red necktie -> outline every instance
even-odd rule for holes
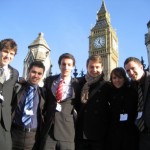
[[[63,95],[63,86],[64,80],[61,80],[58,85],[58,86],[56,90],[56,98],[59,103],[62,99]]]

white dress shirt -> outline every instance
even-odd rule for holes
[[[72,97],[72,91],[71,80],[71,76],[69,77],[65,80],[64,81],[63,88],[63,92],[62,101],[66,99],[67,98]],[[56,91],[56,90],[60,81],[62,80],[61,76],[59,76],[59,78],[53,82],[52,87],[52,91],[55,96],[56,94],[55,95]]]

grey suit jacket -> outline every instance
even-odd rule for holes
[[[57,76],[52,76],[47,78],[45,82],[45,87],[47,92],[46,99],[46,103],[45,122],[45,128],[44,130],[46,135],[50,130],[51,132],[51,124],[54,127],[52,132],[54,132],[54,138],[57,140],[64,141],[73,142],[75,137],[75,125],[73,115],[73,109],[77,99],[76,98],[77,91],[78,87],[78,83],[76,79],[72,79],[71,81],[73,92],[71,97],[60,103],[59,104],[61,105],[62,109],[60,112],[56,110],[57,101],[51,90],[52,82],[58,78],[58,74]]]
[[[19,74],[18,71],[10,66],[9,67],[8,65],[9,69],[11,69],[12,73],[11,77],[9,78],[11,79],[9,79],[2,84],[0,82],[0,89],[2,96],[3,94],[4,100],[5,101],[0,101],[1,105],[0,106],[0,120],[4,119],[3,120],[5,129],[8,131],[10,131],[11,123],[11,103],[13,92],[13,90],[14,86],[18,79]]]

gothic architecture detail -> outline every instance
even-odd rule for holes
[[[34,60],[41,61],[44,63],[45,67],[45,73],[43,77],[43,79],[48,76],[50,75],[51,71],[51,67],[52,65],[50,59],[50,51],[51,51],[47,43],[44,38],[44,34],[43,33],[39,33],[38,37],[28,46],[28,52],[26,58],[24,60],[24,65],[23,76],[26,80],[27,78],[27,71],[29,70],[27,70],[31,62],[36,61]]]
[[[150,70],[150,20],[147,24],[148,29],[148,33],[146,34],[145,35],[145,44],[147,48],[148,64],[149,66],[149,72]]]
[[[111,25],[110,16],[106,8],[104,1],[102,0],[102,4],[100,9],[97,14],[97,18],[95,26],[91,29],[91,33],[89,37],[89,55],[97,54],[101,56],[103,61],[104,71],[106,81],[107,80],[109,80],[110,73],[112,69],[118,66],[118,59],[119,55],[118,48],[118,39],[115,31],[112,27]]]

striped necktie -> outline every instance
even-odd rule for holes
[[[144,108],[143,100],[143,96],[142,89],[139,83],[138,88],[138,112],[143,112],[143,106]],[[137,127],[138,127],[141,132],[144,130],[145,126],[144,125],[144,120],[142,115],[141,118],[139,118],[136,122]]]
[[[0,82],[3,84],[5,80],[4,68],[0,68]]]
[[[56,96],[57,102],[60,102],[62,100],[63,94],[63,88],[64,80],[61,80],[58,85],[57,89],[56,90]]]
[[[29,86],[27,92],[26,99],[25,103],[24,110],[22,118],[22,123],[23,121],[24,125],[29,125],[27,124],[31,123],[31,117],[33,114],[33,105],[34,91],[34,87],[33,86]]]
[[[0,68],[0,75],[1,77],[4,72],[4,68]]]

